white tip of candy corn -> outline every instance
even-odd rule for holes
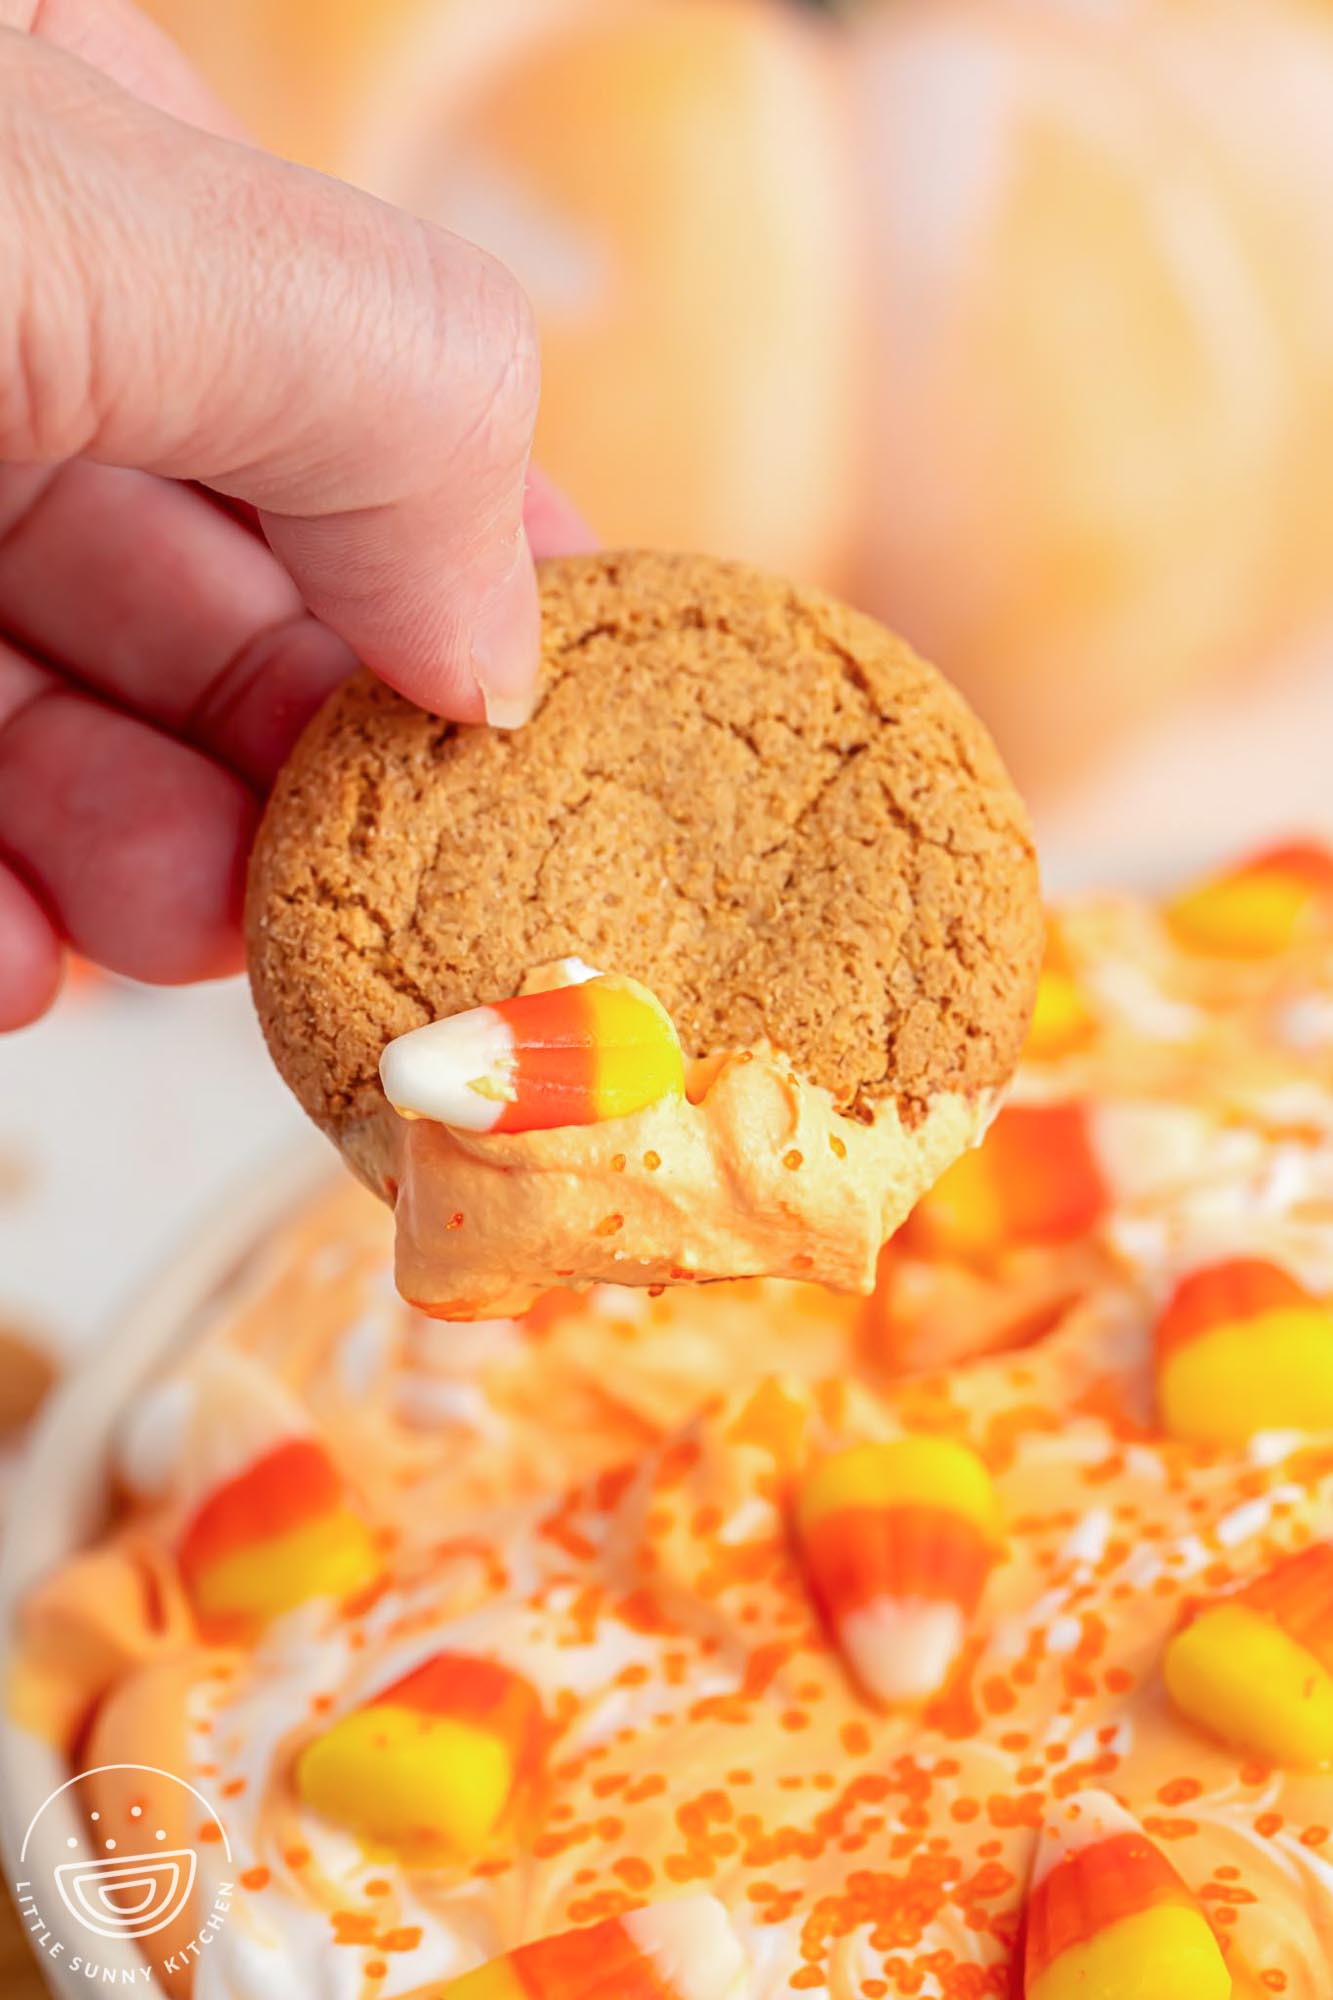
[[[492,1008],[480,1007],[428,1024],[394,1039],[382,1053],[379,1072],[386,1099],[401,1113],[430,1119],[459,1129],[484,1132],[492,1129],[513,1092],[514,1038],[508,1023]]]
[[[845,1615],[838,1623],[838,1638],[855,1675],[867,1692],[885,1703],[906,1703],[927,1699],[944,1685],[963,1644],[966,1627],[961,1609],[951,1602],[916,1600],[899,1603],[885,1599]]]
[[[747,1982],[747,1963],[724,1907],[712,1896],[700,1895],[658,1903],[633,1912],[623,1919],[624,1929],[652,1964],[663,1985],[681,2000],[739,2000]]]

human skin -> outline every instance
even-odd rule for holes
[[[0,0],[0,543],[0,1030],[35,1020],[56,996],[67,949],[135,978],[175,984],[236,970],[244,860],[264,793],[304,721],[358,659],[432,712],[511,727],[526,718],[537,664],[538,612],[532,557],[590,545],[578,514],[529,464],[539,370],[530,309],[509,272],[476,248],[352,189],[254,150],[172,46],[121,0]]]

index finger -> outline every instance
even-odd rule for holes
[[[13,279],[0,302],[0,351],[32,357],[26,380],[0,396],[0,456],[43,463],[75,456],[200,480],[258,506],[267,538],[293,575],[305,603],[369,665],[422,704],[465,719],[522,720],[535,674],[538,612],[532,558],[523,529],[524,486],[537,396],[536,348],[530,312],[511,276],[479,250],[346,187],[187,127],[122,94],[102,75],[28,39],[0,34],[0,83],[14,103],[0,158],[0,244]]]

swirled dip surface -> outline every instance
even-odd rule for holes
[[[755,1995],[1004,2000],[1015,1991],[1035,1846],[1071,1797],[1109,1792],[1174,1868],[1216,1939],[1235,1994],[1326,2000],[1333,1957],[1333,1789],[1318,1703],[1333,1607],[1322,1545],[1333,1530],[1333,923],[1318,866],[1260,864],[1164,908],[1105,896],[1056,917],[1032,1041],[1014,1101],[887,1249],[870,1301],[777,1281],[549,1298],[529,1319],[448,1326],[415,1315],[393,1293],[389,1215],[358,1189],[336,1188],[258,1251],[180,1367],[126,1414],[119,1453],[125,1505],[103,1542],[35,1596],[8,1698],[17,1721],[87,1762],[134,1759],[180,1770],[225,1816],[243,1895],[191,1977],[199,2000],[418,1995],[526,1942],[704,1891],[724,1905]],[[818,1531],[859,1480],[883,1507],[888,1465],[913,1502],[871,1562],[870,1587],[910,1574],[929,1598],[921,1466],[961,1466],[956,1504],[976,1531],[967,1610],[929,1629],[953,1635],[939,1686],[904,1697],[870,1688],[837,1554],[852,1541]],[[1244,1645],[1312,1663],[1293,1698],[1275,1671],[1252,1714],[1229,1703],[1208,1619],[1220,1604]]]

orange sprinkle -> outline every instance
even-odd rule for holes
[[[655,1150],[650,1149],[643,1154],[643,1164],[645,1169],[651,1172],[659,1169],[662,1163],[660,1156]]]
[[[594,1234],[599,1237],[606,1237],[618,1232],[623,1226],[625,1218],[619,1213],[612,1213],[603,1218],[595,1227]]]
[[[457,1230],[463,1226],[465,1218],[463,1212],[454,1212],[449,1218],[446,1224],[446,1228],[450,1230]]]
[[[1198,1832],[1198,1821],[1185,1817],[1166,1817],[1159,1815],[1145,1815],[1143,1822],[1145,1830],[1161,1842],[1193,1838]]]
[[[1006,1680],[999,1676],[992,1676],[982,1685],[981,1696],[984,1704],[988,1711],[997,1715],[1011,1712],[1016,1707],[1016,1698],[1012,1688]]]
[[[423,1930],[418,1926],[403,1926],[385,1932],[377,1941],[381,1949],[391,1953],[405,1953],[415,1950],[422,1940]]]
[[[242,1872],[239,1879],[243,1887],[254,1894],[262,1891],[268,1884],[271,1878],[269,1868],[259,1865]]]
[[[798,1170],[803,1164],[803,1153],[798,1149],[792,1148],[783,1157],[783,1166],[792,1171]]]

